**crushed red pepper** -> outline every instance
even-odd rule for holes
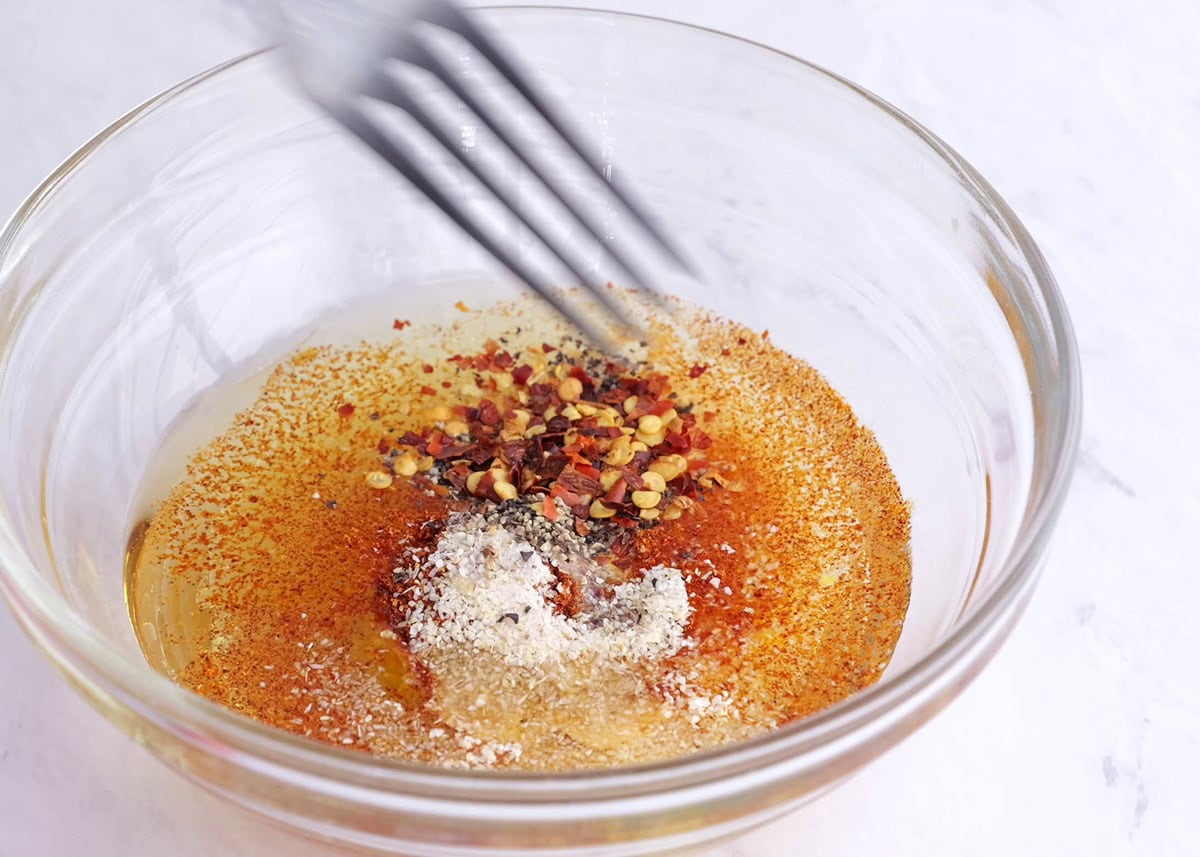
[[[385,438],[378,447],[385,467],[394,474],[497,503],[523,498],[550,520],[558,518],[558,500],[574,515],[576,531],[586,535],[599,521],[630,529],[678,518],[708,491],[732,486],[712,466],[706,453],[713,440],[699,428],[691,406],[677,399],[668,376],[626,363],[597,357],[569,357],[562,348],[543,343],[541,353],[553,356],[550,365],[538,371],[490,339],[480,353],[447,358],[461,374],[469,374],[482,395],[477,403],[440,404],[427,411],[431,424],[419,432],[407,432],[391,443]],[[694,379],[708,366],[689,372]],[[433,395],[431,388],[421,387],[422,394]]]

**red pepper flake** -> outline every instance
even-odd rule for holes
[[[568,488],[565,482],[559,480],[554,483],[550,490],[549,497],[552,499],[560,499],[569,507],[573,507],[581,502],[580,494]],[[563,470],[564,474],[569,473],[569,470]]]
[[[620,560],[629,558],[633,551],[635,544],[632,534],[624,533],[617,536],[611,545],[609,550],[614,560]]]
[[[688,373],[689,377],[693,379],[697,378],[704,374],[708,370],[709,366],[705,364],[694,364],[690,369]]]
[[[393,322],[393,329],[399,331],[411,325],[411,322],[407,320],[395,319]]]
[[[578,426],[577,430],[581,436],[588,437],[614,438],[622,434],[621,429],[614,427]]]
[[[715,419],[718,413],[717,411],[712,411],[706,410],[702,412],[702,418],[705,423],[710,422]]]
[[[669,433],[665,440],[666,444],[670,446],[678,452],[686,452],[690,447],[689,440],[682,435],[677,433]]]
[[[543,353],[549,353],[553,352],[557,350],[554,346],[544,342],[541,346]]]
[[[650,393],[659,398],[665,398],[670,389],[670,382],[666,375],[660,374],[652,374],[646,380],[646,390]]]
[[[434,371],[434,367],[429,364],[423,364],[422,371],[426,374],[432,374]]]
[[[340,417],[345,418],[352,416],[355,411],[355,406],[349,403],[345,403],[338,408],[338,413]]]
[[[498,425],[501,421],[501,416],[498,408],[491,400],[483,399],[480,403],[478,410],[479,421],[486,426],[493,426]]]
[[[460,491],[466,491],[466,481],[471,472],[470,467],[464,463],[459,463],[446,470],[445,475],[446,480],[455,488]]]
[[[600,476],[600,471],[590,464],[578,464],[575,469],[584,476],[598,481]]]
[[[441,382],[441,386],[445,389],[449,389],[452,387],[452,383],[448,380]]]
[[[689,453],[687,470],[671,479],[658,508],[666,508],[677,498],[695,498],[698,493],[696,478],[707,472],[710,462],[690,451],[710,447],[712,439],[696,427],[700,415],[671,391],[671,379],[662,373],[635,374],[626,363],[589,361],[587,369],[571,360],[556,362],[556,376],[576,380],[586,387],[585,400],[615,403],[615,425],[600,426],[601,414],[566,416],[566,404],[557,393],[559,381],[531,383],[534,370],[527,363],[508,370],[513,357],[490,340],[484,353],[450,358],[462,372],[475,378],[476,387],[493,390],[474,405],[447,402],[453,415],[466,426],[452,437],[431,425],[420,433],[407,432],[394,441],[380,440],[377,446],[387,468],[395,444],[444,464],[421,478],[444,497],[449,489],[497,502],[522,498],[551,520],[562,519],[561,505],[578,521],[577,532],[593,532],[597,526],[614,526],[631,531],[646,525],[629,501],[630,492],[647,490],[643,475],[656,457]],[[665,431],[663,441],[652,449],[612,456],[613,445],[646,414],[661,416],[672,412],[676,429]],[[507,369],[521,390],[504,390],[494,383]],[[622,403],[633,395],[638,405],[625,413]],[[697,364],[690,375],[695,378],[710,366]],[[434,386],[421,387],[422,394],[434,395]],[[704,420],[711,420],[718,411],[704,411]],[[600,523],[588,521],[595,509]]]
[[[573,506],[579,502],[579,496],[585,494],[595,495],[601,491],[601,486],[598,480],[598,471],[589,466],[576,464],[563,470],[560,474],[552,490],[552,495],[559,487],[575,495]]]
[[[675,404],[671,399],[663,399],[654,403],[647,412],[655,416],[662,416],[673,409]],[[639,402],[638,408],[634,410],[641,411],[641,403]]]
[[[432,396],[436,394],[436,390],[432,387],[427,385],[422,385],[420,389],[420,394],[427,396]]]

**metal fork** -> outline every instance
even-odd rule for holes
[[[580,265],[564,243],[537,226],[515,194],[464,152],[458,128],[447,128],[397,70],[404,65],[428,72],[517,158],[583,230],[626,275],[627,282],[641,293],[658,297],[635,255],[605,240],[603,227],[526,149],[490,106],[463,81],[440,52],[435,40],[450,33],[464,41],[553,130],[580,166],[591,171],[641,230],[643,239],[685,273],[691,270],[683,255],[626,190],[612,181],[603,162],[588,154],[581,138],[531,83],[529,78],[468,11],[447,0],[280,0],[280,29],[293,72],[307,94],[329,114],[379,154],[496,259],[596,343],[611,346],[614,339],[587,308],[570,299],[509,244],[493,236],[465,202],[443,189],[407,143],[400,140],[370,105],[384,103],[398,108],[414,120],[440,148],[451,154],[566,267],[607,312],[609,322],[628,333],[642,327],[610,292],[607,283]]]

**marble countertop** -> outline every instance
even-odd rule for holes
[[[969,2],[858,0],[740,0],[600,0],[599,5],[679,18],[735,33],[811,59],[866,86],[935,130],[989,178],[1034,233],[1059,279],[1077,328],[1085,376],[1086,409],[1080,465],[1039,591],[1010,641],[976,682],[934,721],[833,794],[735,844],[716,850],[716,857],[823,855],[1148,855],[1193,853],[1194,809],[1200,797],[1200,572],[1200,458],[1184,443],[1200,415],[1200,290],[1190,252],[1200,232],[1200,7],[1189,0],[1156,0],[1135,6],[1104,0],[976,0]],[[310,857],[336,852],[275,829],[197,789],[144,753],[79,699],[31,646],[6,610],[0,613],[0,857],[275,854]],[[49,170],[101,127],[155,92],[256,43],[242,10],[222,0],[5,0],[0,37],[0,210],[11,211]]]

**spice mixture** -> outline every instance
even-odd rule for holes
[[[192,459],[184,476],[140,531],[131,556],[130,603],[139,638],[152,664],[197,692],[273,725],[345,747],[438,765],[558,770],[653,761],[750,737],[826,707],[875,681],[891,657],[907,607],[910,575],[908,510],[875,439],[812,368],[774,347],[767,336],[681,306],[673,327],[655,325],[650,340],[621,358],[596,356],[529,301],[439,328],[395,322],[390,343],[302,351],[276,368],[255,403]]]

